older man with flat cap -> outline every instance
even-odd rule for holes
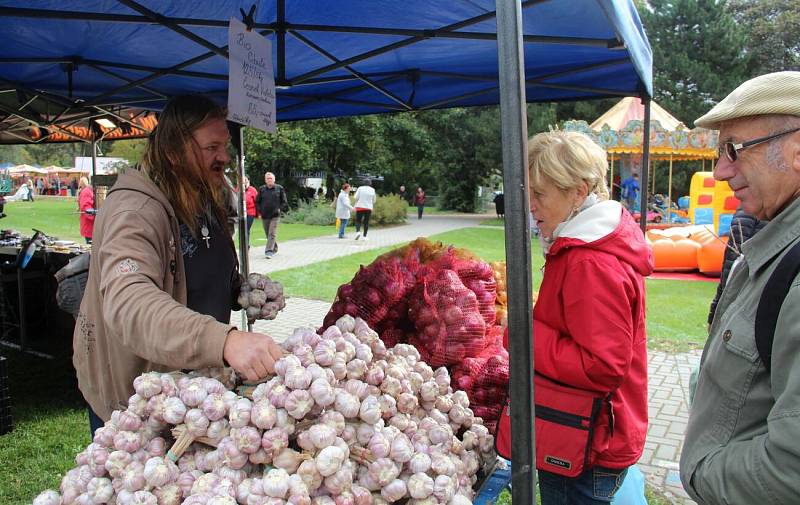
[[[720,153],[713,177],[729,183],[745,212],[770,221],[762,231],[743,244],[742,253],[733,267],[718,305],[703,355],[680,463],[682,484],[693,499],[701,504],[800,504],[800,278],[797,274],[800,258],[800,204],[800,72],[785,71],[759,76],[742,84],[704,116],[694,122],[698,126],[720,130]]]

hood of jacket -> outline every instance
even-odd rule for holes
[[[108,193],[109,195],[114,192],[126,190],[136,191],[156,200],[165,208],[168,214],[171,219],[177,219],[171,204],[165,195],[141,169],[136,168],[127,170],[119,176],[116,182]]]
[[[586,208],[564,223],[559,229],[557,236],[549,248],[548,255],[557,255],[569,248],[578,247],[601,251],[611,254],[631,265],[636,272],[644,276],[652,274],[654,263],[652,249],[648,246],[638,225],[630,214],[619,202],[609,200],[596,203]]]

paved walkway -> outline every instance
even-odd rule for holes
[[[368,240],[354,240],[355,232],[348,227],[347,238],[340,240],[331,226],[332,234],[325,236],[279,243],[279,252],[270,259],[266,259],[263,252],[263,243],[252,245],[250,249],[250,270],[261,273],[266,273],[315,263],[372,249],[408,242],[418,237],[425,237],[444,232],[467,227],[478,226],[481,221],[494,217],[494,215],[438,215],[424,216],[422,220],[409,216],[408,224],[384,228],[371,228],[368,235]]]
[[[683,437],[688,419],[688,385],[690,371],[699,362],[700,350],[688,353],[674,354],[659,352],[649,352],[649,409],[650,425],[644,451],[639,465],[648,482],[666,494],[674,503],[682,505],[694,503],[682,489],[678,472],[678,464]],[[252,270],[265,273],[314,263],[363,251],[406,242],[418,237],[476,225],[488,216],[429,216],[420,221],[409,219],[409,225],[371,230],[368,242],[352,240],[353,232],[348,239],[339,240],[334,232],[329,236],[286,242],[280,245],[280,253],[270,260],[264,258],[260,247],[251,248],[250,257]],[[271,335],[280,342],[290,335],[296,327],[319,327],[330,306],[330,302],[289,297],[286,308],[272,321],[257,321],[254,329]],[[240,320],[240,313],[232,313],[232,323],[237,324]]]

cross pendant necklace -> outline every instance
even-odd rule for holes
[[[209,229],[206,223],[204,222],[201,227],[201,229],[202,239],[205,241],[207,249],[210,249],[210,236]]]

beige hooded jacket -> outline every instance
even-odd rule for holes
[[[88,281],[75,326],[73,359],[80,389],[93,411],[104,420],[108,420],[112,411],[125,406],[133,392],[132,379],[149,370],[165,371],[223,365],[223,349],[228,332],[235,327],[216,321],[213,317],[195,312],[186,307],[187,297],[183,258],[180,249],[179,225],[169,201],[153,183],[137,170],[129,170],[120,177],[110,192],[96,221]]]

